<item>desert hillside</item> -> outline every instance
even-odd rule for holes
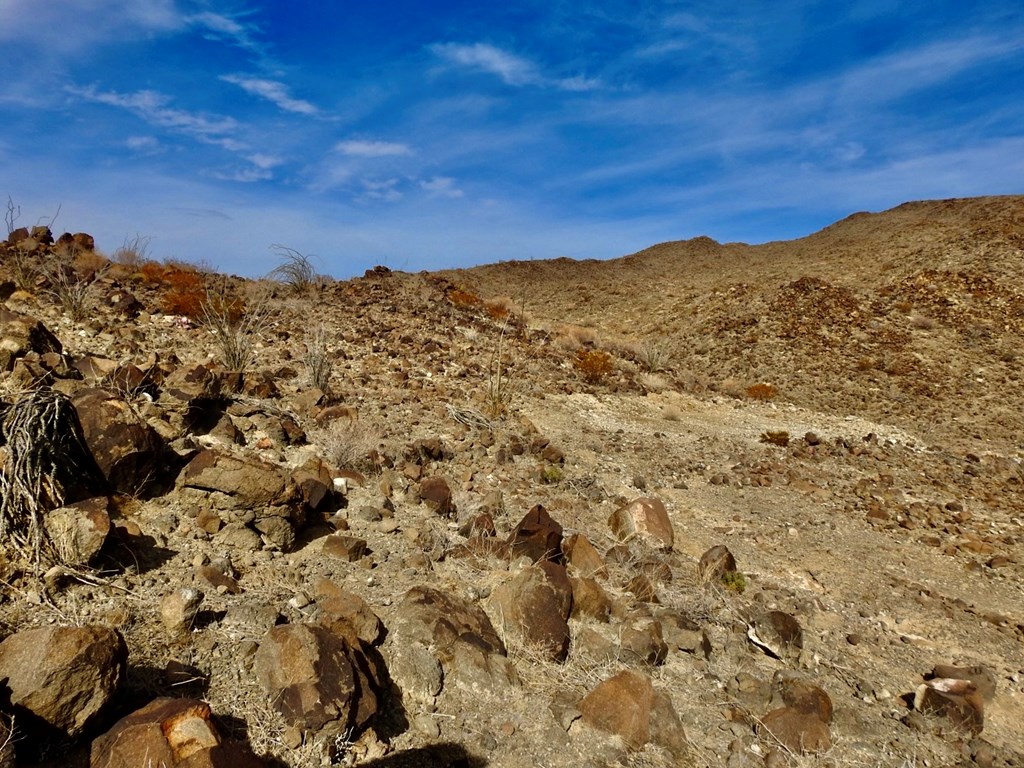
[[[1024,196],[909,203],[884,213],[854,215],[803,239],[752,246],[698,239],[659,245],[614,261],[513,262],[430,275],[376,269],[345,283],[320,277],[293,251],[267,280],[245,280],[123,249],[104,256],[88,235],[19,229],[0,248],[0,680],[7,680],[0,715],[0,766],[323,766],[724,766],[740,768],[1024,766],[1024,401],[1020,380],[1024,332]]]

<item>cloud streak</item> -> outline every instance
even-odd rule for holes
[[[439,59],[457,67],[480,72],[496,76],[507,85],[517,87],[529,86],[552,87],[568,91],[580,92],[594,90],[603,86],[600,80],[579,75],[563,78],[552,78],[544,75],[535,63],[527,59],[487,43],[464,44],[448,42],[431,44],[430,49]]]
[[[236,75],[223,75],[218,79],[238,86],[248,93],[262,98],[274,104],[283,111],[310,116],[318,114],[319,110],[312,104],[307,101],[291,97],[285,84],[277,81],[260,78],[244,77]]]
[[[369,140],[353,140],[340,141],[334,147],[335,151],[350,157],[369,158],[376,158],[410,156],[413,152],[410,146],[404,143]]]

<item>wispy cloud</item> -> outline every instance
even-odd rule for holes
[[[534,64],[525,59],[486,43],[465,44],[451,43],[439,43],[431,46],[431,50],[442,59],[457,65],[495,75],[507,84],[517,86],[540,83],[541,78]]]
[[[293,98],[289,93],[286,85],[280,82],[261,78],[245,77],[237,75],[221,75],[220,80],[237,85],[248,93],[264,98],[283,110],[289,112],[306,115],[317,115],[319,110],[308,101]]]
[[[432,196],[455,199],[464,197],[464,192],[456,186],[456,179],[449,177],[437,176],[427,180],[421,180],[418,185]]]
[[[84,87],[66,86],[68,92],[87,101],[120,108],[133,114],[150,124],[192,137],[203,142],[217,145],[230,151],[242,151],[246,145],[231,137],[239,128],[238,122],[230,117],[201,114],[170,107],[171,97],[151,90],[143,90],[132,93],[121,93],[113,91],[101,91],[92,85]]]
[[[430,46],[430,50],[441,59],[453,65],[494,75],[508,85],[515,86],[530,86],[553,87],[569,91],[587,91],[599,88],[602,84],[600,80],[579,75],[563,78],[554,78],[546,76],[534,62],[510,52],[506,51],[487,43],[462,44],[456,43],[437,43]]]
[[[383,180],[372,180],[366,179],[361,182],[364,190],[361,199],[375,200],[386,202],[396,202],[400,200],[404,197],[403,193],[397,188],[400,183],[400,179],[396,178],[391,178]]]
[[[257,42],[256,37],[259,30],[255,25],[242,22],[239,16],[233,16],[211,12],[202,12],[185,18],[189,24],[204,30],[214,39],[225,40],[241,48],[262,56],[265,52],[263,46]]]
[[[365,140],[346,140],[336,144],[334,150],[344,155],[352,157],[373,158],[403,156],[413,155],[413,151],[407,144],[383,141]]]

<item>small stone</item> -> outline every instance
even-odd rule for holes
[[[203,592],[193,588],[182,588],[165,596],[160,603],[160,618],[168,634],[175,638],[185,635],[191,631],[198,613],[200,605],[204,598]]]

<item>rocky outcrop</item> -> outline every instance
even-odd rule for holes
[[[0,679],[6,679],[14,712],[27,715],[26,726],[37,722],[68,738],[78,737],[99,716],[111,701],[124,677],[128,651],[123,639],[117,631],[104,626],[50,627],[26,630],[13,634],[0,643]]]
[[[453,688],[471,695],[494,694],[501,695],[518,683],[518,677],[506,654],[505,646],[482,609],[447,592],[418,585],[407,592],[388,623],[388,637],[382,648],[392,678],[402,691],[403,696],[424,704],[431,704],[442,692]]]
[[[288,722],[300,728],[316,731],[332,722],[339,734],[364,729],[377,710],[383,674],[363,651],[357,637],[344,638],[318,625],[283,625],[272,628],[263,638],[254,660],[254,673],[277,709]]]
[[[14,367],[15,361],[30,352],[41,354],[62,351],[62,345],[55,335],[48,330],[45,325],[36,318],[0,307],[0,371],[11,371]]]
[[[656,689],[648,676],[636,671],[628,670],[619,673],[599,684],[582,699],[578,706],[585,722],[603,731],[617,735],[632,749],[641,749],[649,742],[667,749],[677,760],[684,760],[689,752],[682,724],[667,694]]]
[[[103,389],[85,389],[77,393],[72,401],[78,413],[85,439],[98,465],[112,488],[125,494],[134,495],[144,494],[151,489],[166,471],[164,456],[164,444],[158,433],[142,419],[128,402]]]
[[[143,766],[186,766],[190,768],[261,768],[267,763],[255,756],[248,746],[225,740],[214,723],[209,705],[205,702],[188,699],[159,698],[120,720],[105,734],[91,744],[89,768],[139,768]]]

